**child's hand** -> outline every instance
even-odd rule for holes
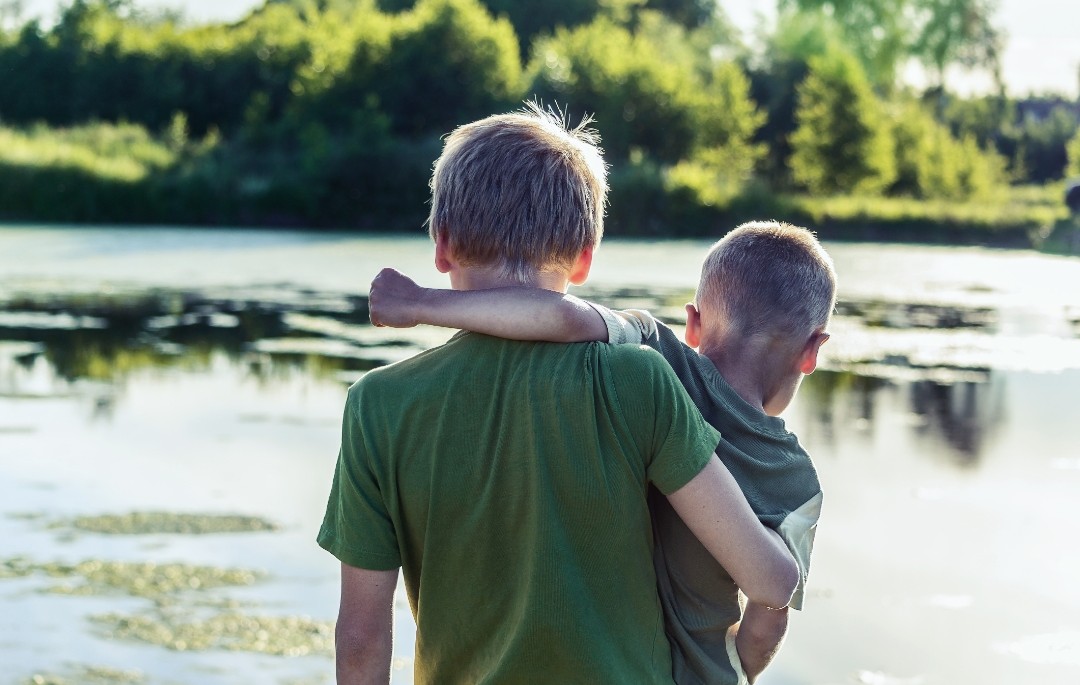
[[[418,324],[418,306],[425,290],[408,277],[393,268],[384,268],[371,283],[368,302],[370,322],[374,325],[401,328],[412,327]]]

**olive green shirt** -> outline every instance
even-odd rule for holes
[[[800,568],[800,581],[790,603],[791,608],[801,609],[822,499],[820,484],[810,456],[780,418],[769,416],[740,397],[708,359],[683,343],[673,331],[644,311],[630,310],[618,312],[593,304],[608,325],[610,343],[646,344],[663,354],[707,421],[723,433],[716,452],[739,485],[758,518],[781,535]],[[742,612],[737,585],[676,514],[664,497],[651,496],[656,540],[655,564],[671,642],[675,681],[681,685],[733,685],[747,683],[733,640],[733,626],[740,620]]]
[[[441,347],[369,373],[350,389],[344,416],[341,449],[319,543],[346,564],[369,569],[401,569],[417,629],[415,673],[416,683],[671,683],[671,658],[652,564],[646,563],[653,546],[647,496],[649,482],[669,494],[697,475],[712,455],[720,436],[702,420],[669,366],[654,350],[633,346],[515,342],[463,332]]]

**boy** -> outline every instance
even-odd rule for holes
[[[386,683],[389,677],[393,596],[399,567],[417,626],[414,680],[418,683],[581,682],[671,683],[671,661],[653,567],[639,562],[651,550],[652,538],[646,495],[649,482],[666,495],[679,515],[755,601],[784,607],[798,582],[798,568],[777,536],[761,525],[713,451],[720,437],[701,418],[671,370],[655,352],[627,345],[526,343],[462,332],[441,346],[367,374],[350,389],[343,421],[341,450],[318,543],[341,560],[341,601],[336,633],[338,683]],[[558,292],[587,278],[593,249],[601,237],[605,187],[603,162],[588,131],[566,129],[558,119],[536,110],[492,117],[459,128],[448,137],[433,174],[430,225],[438,267],[460,291],[519,285]]]
[[[384,325],[409,325],[419,322],[462,327],[515,338],[553,340],[597,339],[646,344],[663,353],[705,417],[724,437],[717,451],[763,523],[780,532],[799,563],[801,579],[790,606],[800,607],[822,497],[812,461],[777,416],[791,402],[803,375],[815,370],[819,347],[829,338],[825,330],[835,303],[835,275],[831,260],[809,230],[773,222],[755,222],[739,226],[712,247],[703,266],[695,303],[687,305],[686,345],[681,344],[671,330],[644,311],[615,312],[556,293],[510,289],[464,294],[420,289],[396,272],[385,271],[373,284],[370,302],[372,321]],[[742,611],[736,585],[688,532],[661,497],[650,498],[657,541],[655,562],[673,653],[675,678],[678,683],[734,683],[752,681],[772,659],[786,632],[787,611],[767,611],[751,600]]]

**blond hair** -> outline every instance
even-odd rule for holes
[[[607,183],[606,171],[596,133],[587,127],[589,119],[571,129],[561,116],[530,102],[523,111],[490,117],[457,128],[447,137],[444,149],[436,164],[431,182],[432,200],[428,224],[433,240],[444,234],[455,257],[466,266],[499,266],[505,275],[525,283],[530,272],[571,268],[584,249],[595,246],[601,240]]]
[[[741,224],[712,246],[703,265],[696,300],[704,322],[715,316],[723,316],[728,324],[744,335],[767,333],[803,338],[826,325],[835,306],[836,294],[836,276],[832,261],[813,233],[807,229],[773,221],[759,221]]]

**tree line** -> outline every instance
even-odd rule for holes
[[[962,99],[947,92],[943,74],[952,63],[980,67],[999,75],[1001,33],[994,28],[991,0],[779,0],[779,18],[758,49],[746,48],[713,0],[271,0],[234,24],[188,25],[176,16],[149,13],[124,0],[73,0],[50,27],[31,21],[0,34],[0,217],[63,220],[286,224],[384,229],[419,225],[425,213],[426,181],[444,135],[460,123],[518,107],[529,98],[558,108],[572,121],[591,114],[611,166],[611,231],[669,235],[707,232],[734,216],[784,212],[783,197],[854,196],[968,202],[997,197],[1010,184],[1048,183],[1080,170],[1080,108],[1060,96],[1013,100],[1003,93]],[[912,59],[923,63],[935,81],[925,92],[914,92],[898,83],[899,66]]]

